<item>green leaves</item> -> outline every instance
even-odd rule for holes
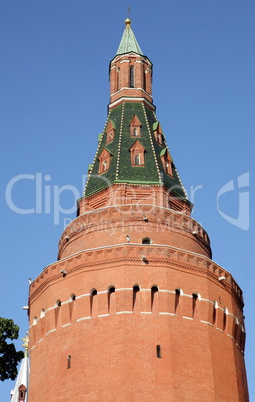
[[[24,356],[23,351],[16,351],[15,345],[13,343],[9,343],[8,340],[13,340],[18,338],[19,330],[19,326],[15,325],[12,319],[7,319],[0,317],[0,380],[3,381],[7,379],[15,379],[17,375],[17,366],[18,364]]]

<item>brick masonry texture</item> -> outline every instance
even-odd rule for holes
[[[245,335],[242,292],[230,273],[212,260],[212,253],[208,234],[191,216],[192,205],[188,200],[159,123],[156,119],[151,90],[152,64],[145,55],[134,53],[135,38],[132,30],[125,32],[120,49],[131,47],[128,38],[132,38],[132,51],[127,54],[118,54],[110,63],[110,101],[108,118],[99,142],[94,160],[90,167],[84,197],[78,200],[77,218],[66,227],[59,241],[58,260],[44,269],[30,285],[29,303],[30,335],[29,345],[31,362],[29,397],[30,402],[138,401],[227,402],[249,402],[244,359]],[[130,158],[135,140],[132,133],[139,135],[136,151],[141,153],[142,166],[138,166],[139,158]],[[139,125],[137,133],[131,130],[133,124]],[[126,30],[130,28],[130,20],[126,20]]]

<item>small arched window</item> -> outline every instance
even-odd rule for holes
[[[97,297],[97,291],[96,289],[92,289],[90,293],[90,314],[92,317],[95,313],[95,304],[97,304],[96,295]]]
[[[116,307],[115,292],[115,288],[114,286],[110,286],[108,290],[108,313],[111,314],[115,313],[116,311]]]
[[[141,137],[141,123],[137,115],[135,114],[130,122],[129,126],[130,128],[130,136],[133,137]]]
[[[106,134],[106,143],[112,142],[113,141],[116,128],[115,122],[113,120],[109,120],[108,125],[107,123]]]
[[[152,286],[151,289],[151,310],[153,314],[158,313],[159,304],[158,295],[158,287],[156,286]]]
[[[144,166],[145,162],[145,157],[144,155],[146,151],[142,144],[140,143],[138,139],[134,142],[134,143],[130,149],[131,159],[131,165],[134,166]]]
[[[136,165],[140,165],[141,163],[140,164],[141,161],[140,154],[135,154],[134,159],[134,164]]]
[[[165,171],[168,175],[173,176],[172,161],[172,159],[168,150],[166,149],[168,148],[164,148],[161,152],[160,155],[163,167]]]
[[[106,148],[104,148],[100,155],[98,159],[99,161],[99,166],[98,173],[100,174],[105,172],[109,170],[110,166],[111,156],[112,156]]]
[[[142,239],[142,244],[152,244],[152,242],[151,238],[147,237],[146,237]]]
[[[136,310],[137,310],[138,300],[137,301],[138,297],[138,296],[140,289],[138,285],[134,285],[136,286],[133,286],[133,311]]]
[[[109,289],[109,294],[111,294],[115,292],[115,287],[113,286],[112,285]]]
[[[182,294],[182,290],[180,289],[176,289],[175,292],[175,314],[176,312],[180,302],[180,297]]]
[[[103,171],[106,171],[107,169],[107,161],[103,161],[102,163],[103,167]]]
[[[26,393],[26,388],[23,384],[19,386],[18,393],[18,402],[22,402],[25,401]]]
[[[160,124],[159,121],[155,121],[157,122],[153,123],[153,130],[156,141],[161,145],[163,144],[163,137],[164,139],[162,129]]]
[[[56,308],[61,306],[61,300],[57,300],[55,304],[55,306]]]

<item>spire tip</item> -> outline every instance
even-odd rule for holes
[[[126,18],[125,22],[126,26],[126,28],[130,28],[131,22],[130,18],[128,18],[130,17]]]

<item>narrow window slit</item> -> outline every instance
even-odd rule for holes
[[[132,65],[130,68],[130,88],[134,88],[135,84],[134,86],[134,79],[135,81],[134,74],[134,68]]]
[[[159,345],[157,345],[156,348],[157,358],[162,358],[161,350],[161,346]]]
[[[97,294],[97,290],[95,289],[94,288],[91,292],[90,299],[90,314],[91,316],[95,314],[92,313],[95,311],[95,306],[94,306],[96,299]]]
[[[71,355],[68,355],[67,360],[67,369],[70,369],[71,367]]]
[[[135,308],[135,306],[137,303],[137,296],[140,290],[139,286],[137,285],[136,284],[133,288],[133,312]]]
[[[180,289],[176,289],[175,292],[175,313],[176,313],[178,305],[179,305],[181,292]]]
[[[157,286],[153,286],[151,289],[151,310],[154,314],[158,309],[158,306],[156,302],[157,301],[158,303],[158,300],[156,296],[158,293],[158,288]]]

